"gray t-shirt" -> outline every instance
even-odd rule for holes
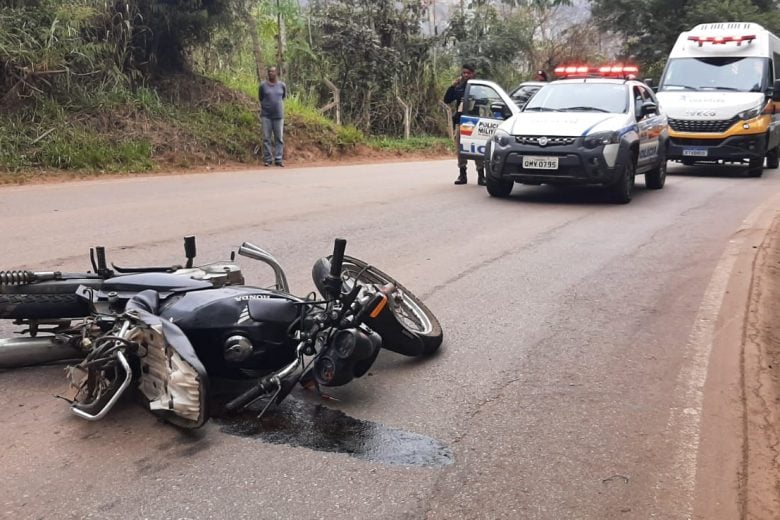
[[[266,81],[262,81],[259,87],[259,98],[261,106],[261,117],[273,119],[282,119],[284,116],[283,101],[286,96],[286,85],[280,81],[273,83]]]

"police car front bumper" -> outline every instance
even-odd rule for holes
[[[583,184],[606,185],[616,182],[619,178],[621,166],[625,161],[630,160],[628,150],[618,144],[601,145],[595,148],[586,148],[582,138],[576,138],[572,144],[547,146],[525,145],[513,142],[503,148],[494,142],[489,143],[486,155],[489,160],[489,175],[496,179],[508,180],[528,184]],[[538,169],[523,164],[526,157],[557,158],[557,169]]]

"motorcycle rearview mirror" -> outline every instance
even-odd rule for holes
[[[325,281],[328,276],[329,276],[331,268],[331,264],[328,258],[323,257],[316,261],[312,268],[312,278],[318,291],[323,297],[327,297],[327,287]]]
[[[338,238],[334,240],[333,254],[330,260],[330,268],[329,273],[325,278],[324,283],[326,290],[326,298],[336,298],[340,296],[342,287],[341,276],[341,272],[346,244],[346,240]]]
[[[184,243],[185,255],[187,259],[186,267],[190,269],[193,265],[193,261],[196,256],[196,245],[195,236],[190,235],[184,237]]]

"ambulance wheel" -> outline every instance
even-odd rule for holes
[[[766,157],[766,169],[777,169],[780,165],[780,145],[767,152]]]
[[[750,158],[747,173],[747,177],[761,177],[763,172],[764,162],[764,158],[763,157],[759,158],[751,159]]]

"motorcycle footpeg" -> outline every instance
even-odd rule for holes
[[[261,396],[271,391],[273,385],[267,381],[260,381],[260,382],[224,405],[226,410],[232,412],[242,409]]]

